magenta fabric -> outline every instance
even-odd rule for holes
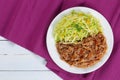
[[[11,41],[16,43],[25,48],[41,56],[47,60],[47,64],[46,66],[54,72],[64,80],[120,80],[120,55],[120,35],[119,37],[120,29],[120,0],[0,0],[0,35],[6,38]],[[113,51],[108,61],[99,69],[93,72],[86,74],[73,74],[65,71],[58,67],[51,59],[48,53],[46,46],[46,33],[50,23],[57,14],[66,9],[75,6],[84,6],[95,9],[105,16],[106,18],[109,22],[111,24],[114,35],[114,40],[115,38]]]

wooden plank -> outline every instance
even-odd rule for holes
[[[5,37],[0,36],[0,40],[8,40],[4,38]]]
[[[17,45],[9,41],[0,41],[0,52],[1,56],[3,53],[3,55],[5,54],[9,55],[20,54],[33,54],[33,53],[24,48]]]
[[[62,80],[62,79],[52,72],[50,71],[30,71],[26,72],[28,71],[24,72],[26,71],[22,72],[18,71],[11,72],[5,71],[7,72],[0,72],[0,80]]]
[[[0,56],[0,70],[48,70],[48,68],[46,68],[45,64],[46,64],[45,60],[42,58],[37,56],[29,55],[5,55],[3,56],[4,55]]]
[[[0,70],[49,70],[45,67],[46,61],[44,59],[39,56],[35,55],[33,55],[35,54],[15,44],[8,41],[0,41]]]

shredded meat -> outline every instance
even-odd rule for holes
[[[58,51],[60,55],[60,58],[69,64],[73,66],[79,67],[82,68],[88,67],[93,65],[99,61],[100,61],[100,60],[103,56],[105,53],[107,49],[106,39],[105,38],[103,34],[102,33],[98,33],[98,34],[94,36],[90,36],[86,38],[85,38],[81,41],[75,44],[71,43],[72,44],[66,44],[61,42],[57,42],[56,45]]]

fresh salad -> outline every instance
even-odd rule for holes
[[[60,42],[71,43],[75,43],[81,41],[82,41],[82,39],[87,37],[89,36],[93,36],[99,33],[100,32],[102,32],[102,28],[98,19],[97,19],[92,15],[89,13],[84,13],[80,11],[72,11],[72,12],[62,17],[60,21],[58,21],[58,22],[55,26],[53,32],[54,37],[56,42]]]

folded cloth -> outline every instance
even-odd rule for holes
[[[65,80],[120,80],[120,75],[119,77],[120,71],[120,64],[118,61],[120,60],[119,55],[120,57],[120,36],[118,36],[120,31],[120,0],[53,0],[55,1],[47,0],[48,1],[42,0],[0,0],[0,35],[17,44],[41,56],[46,59],[47,63],[47,65],[46,66],[58,75]],[[50,23],[57,14],[66,9],[71,7],[75,7],[76,6],[84,6],[92,8],[98,11],[106,17],[106,18],[109,22],[111,24],[114,35],[114,40],[115,38],[113,51],[109,59],[102,67],[95,71],[87,74],[73,74],[65,71],[58,67],[51,59],[48,53],[46,46],[46,33]]]

